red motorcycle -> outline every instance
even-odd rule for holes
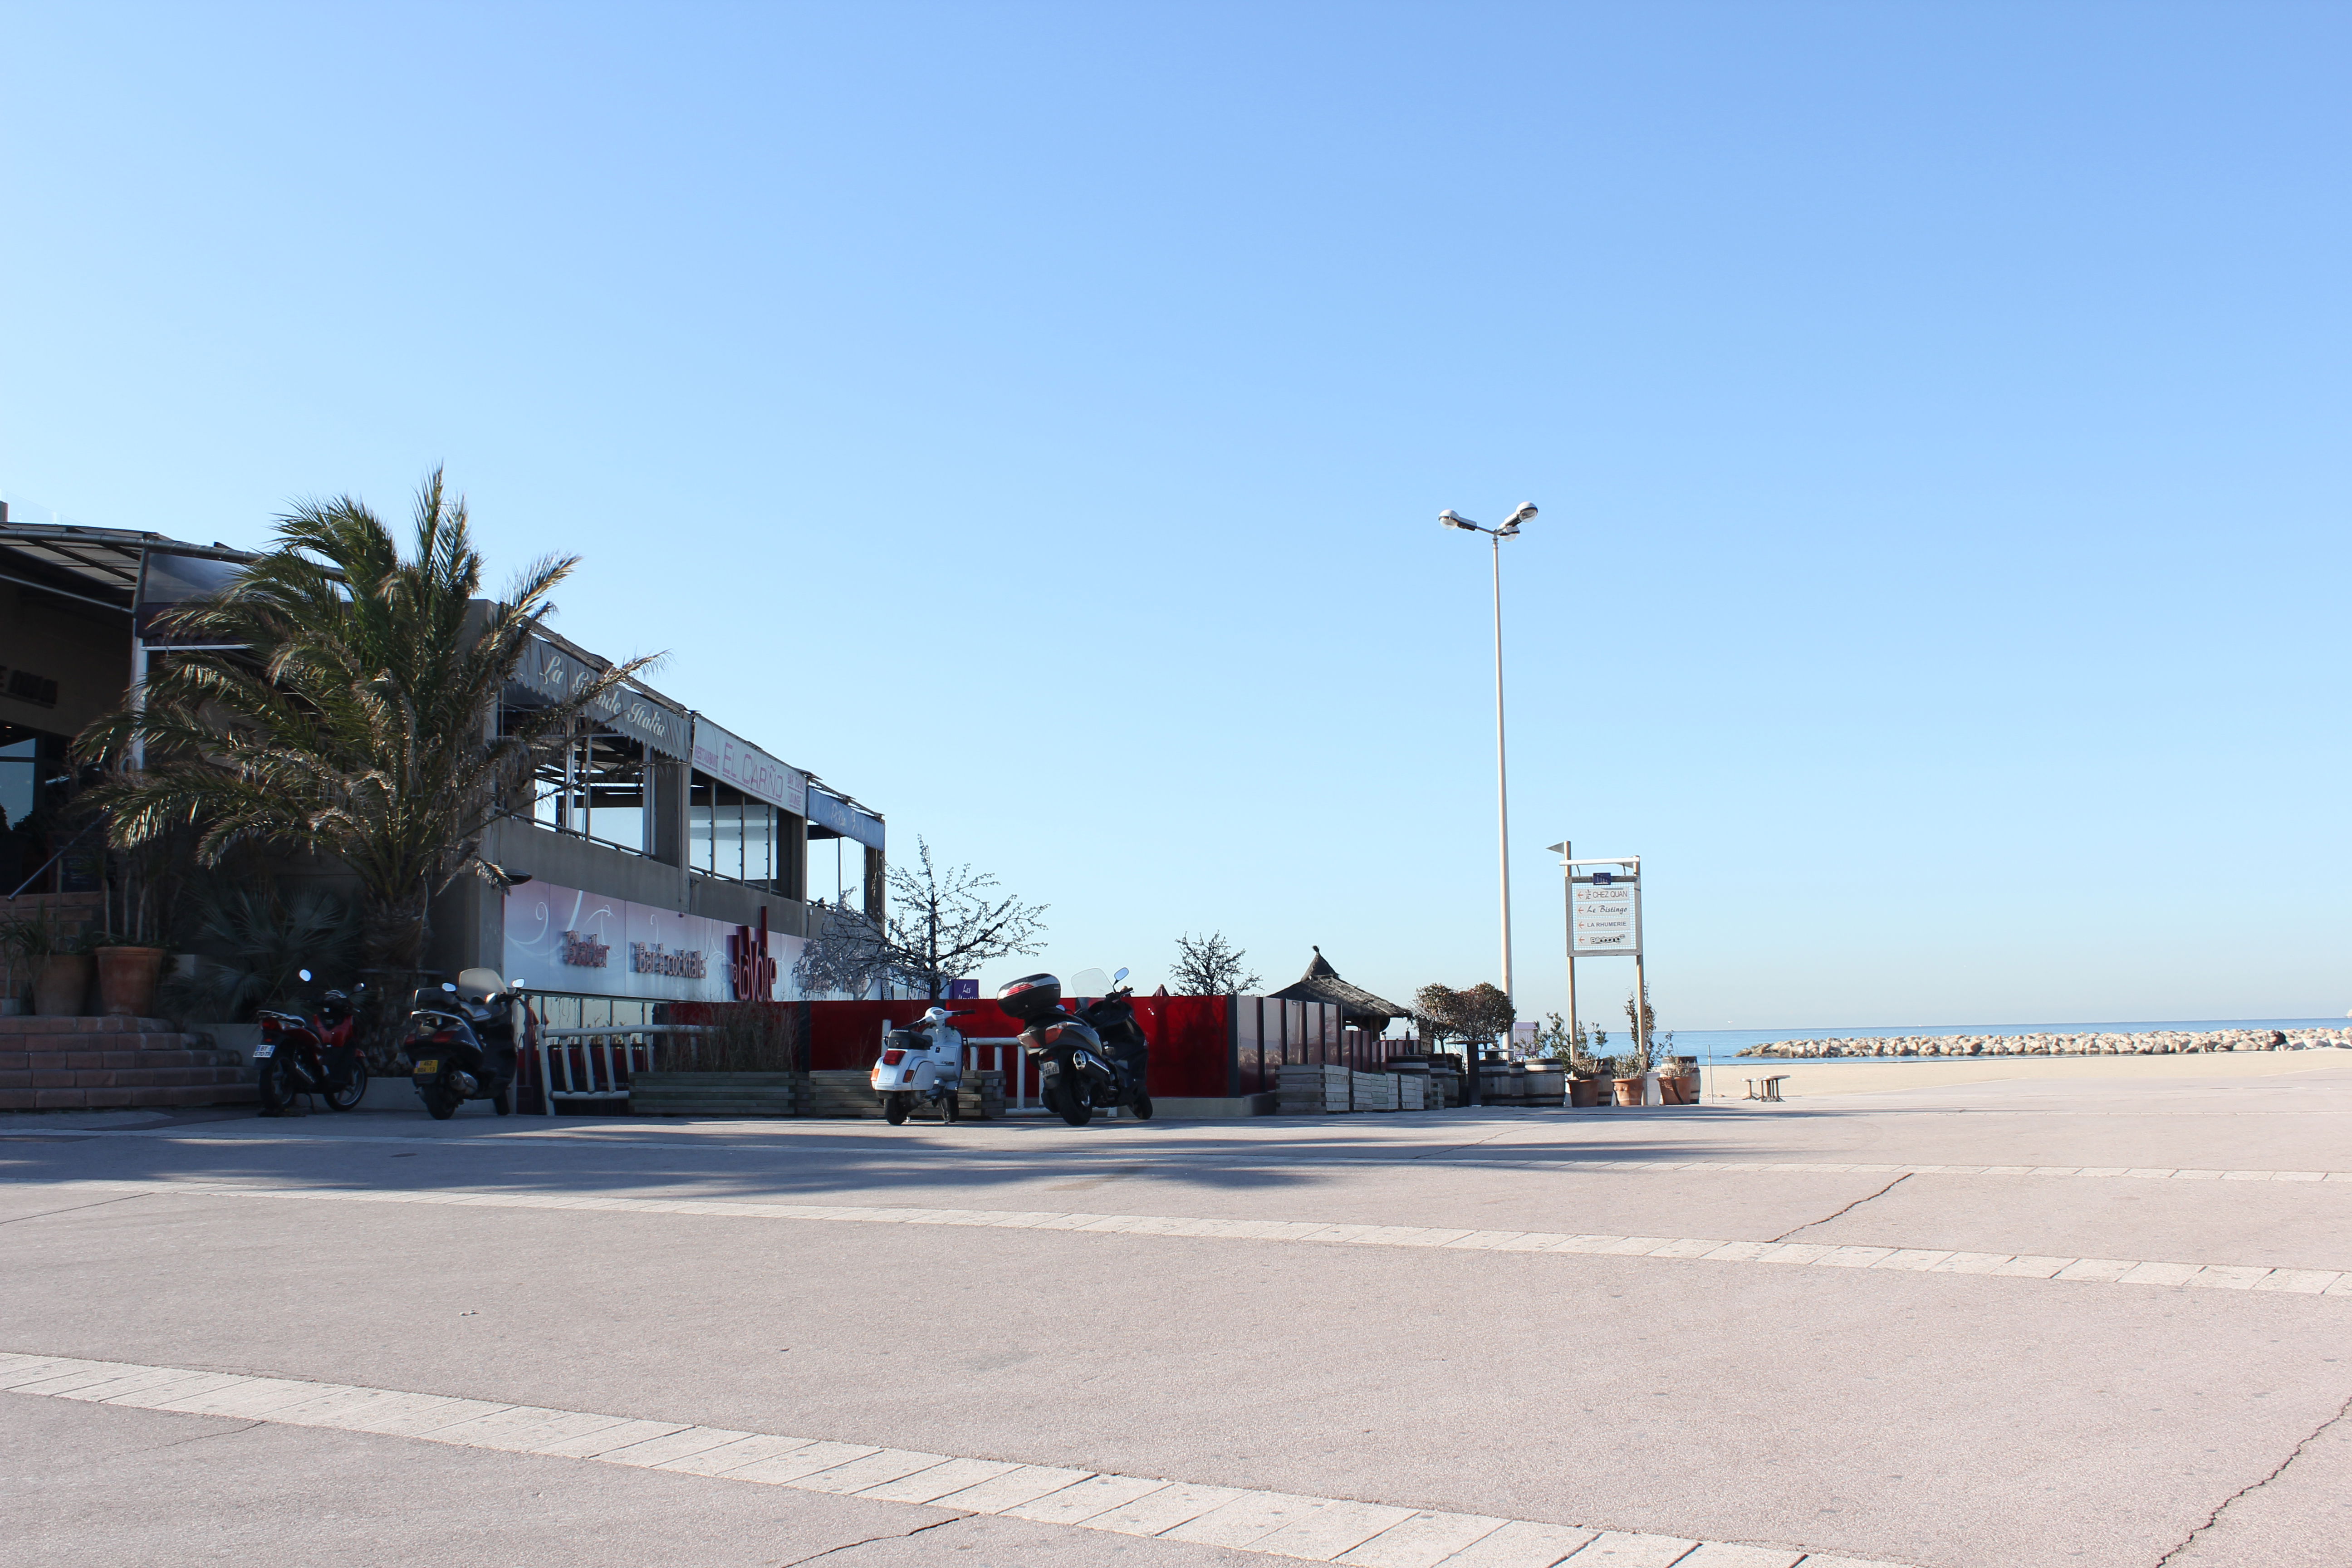
[[[344,1112],[356,1107],[364,1096],[369,1074],[363,1055],[353,1043],[354,1010],[352,995],[339,989],[325,992],[315,1020],[296,1014],[265,1010],[257,1014],[263,1034],[254,1051],[259,1100],[264,1115],[286,1115],[299,1094],[317,1094],[332,1110]],[[299,978],[308,983],[311,974],[305,969]]]

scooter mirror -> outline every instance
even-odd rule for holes
[[[1130,972],[1128,968],[1122,967],[1116,972],[1113,977],[1114,984],[1123,981],[1127,978]]]
[[[300,981],[307,984],[312,980],[312,973],[305,968],[298,971],[298,974]]]

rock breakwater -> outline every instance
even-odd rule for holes
[[[2167,1031],[2124,1033],[1940,1036],[1815,1039],[1762,1044],[1740,1050],[1739,1057],[1795,1059],[1885,1058],[1976,1058],[2021,1056],[2181,1055],[2212,1052],[2352,1048],[2352,1027],[2326,1029],[2234,1029],[2207,1032]]]

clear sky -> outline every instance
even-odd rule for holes
[[[1545,845],[1645,857],[1653,993],[1665,1028],[2331,1015],[2349,1007],[2346,721],[2352,9],[2299,5],[1163,5],[26,6],[0,8],[0,493],[85,523],[252,544],[292,498],[349,489],[396,513],[426,468],[446,461],[501,574],[542,550],[583,556],[557,625],[606,654],[668,650],[659,687],[887,812],[893,829],[1052,907],[1046,964],[1165,970],[1178,932],[1222,928],[1276,984],[1323,952],[1379,992],[1496,977],[1487,546],[1433,520],[1544,509],[1505,561],[1521,1007],[1561,1005],[1559,875]],[[1629,965],[1580,965],[1586,1016],[1614,1024]]]

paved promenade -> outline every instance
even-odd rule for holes
[[[2297,1072],[1947,1083],[1748,1106],[1114,1124],[688,1123],[362,1113],[298,1120],[16,1116],[0,1126],[0,1532],[37,1563],[372,1563],[1151,1565],[1339,1562],[1364,1568],[2290,1568],[2344,1563],[2352,1519],[2352,1061],[2324,1052]]]

